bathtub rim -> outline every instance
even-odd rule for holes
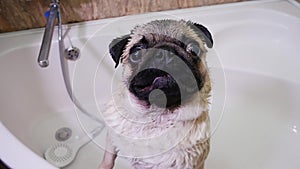
[[[163,14],[168,13],[175,14],[173,13],[180,14],[193,13],[193,11],[196,11],[200,9],[204,11],[206,10],[222,8],[227,7],[239,7],[247,5],[266,4],[282,2],[287,2],[293,6],[299,8],[300,8],[300,3],[296,0],[255,0],[253,1],[246,1],[229,3],[223,4],[219,4],[204,6],[195,7],[178,9],[170,10],[163,11],[151,12],[136,14],[129,15],[117,17],[99,19],[95,20],[85,21],[76,23],[64,24],[63,23],[63,28],[66,28],[66,26],[74,27],[89,26],[103,24],[108,23],[109,20],[114,20],[119,18],[130,17],[128,18],[139,16],[145,16],[157,13],[158,14]],[[9,38],[17,36],[27,35],[34,34],[38,34],[42,32],[44,32],[44,27],[40,28],[36,28],[11,32],[8,32],[0,33],[0,38]],[[285,12],[290,12],[287,10],[285,10]],[[56,31],[57,30],[57,26],[55,26]],[[268,7],[265,8],[268,9]]]
[[[1,160],[9,167],[18,169],[19,168],[28,169],[32,168],[32,163],[36,168],[51,169],[58,169],[50,164],[45,160],[44,160],[39,156],[31,150],[20,141],[6,128],[2,122],[0,122],[0,148],[1,146],[0,156]]]

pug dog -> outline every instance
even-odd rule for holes
[[[200,24],[189,21],[181,20],[167,20],[155,20],[145,24],[137,26],[132,30],[130,34],[114,39],[109,46],[109,51],[111,56],[115,63],[116,68],[121,62],[123,67],[122,80],[123,82],[118,90],[113,94],[113,98],[109,104],[108,109],[101,114],[108,128],[106,143],[106,150],[99,169],[113,169],[116,157],[119,156],[128,159],[133,168],[140,169],[203,169],[205,161],[208,155],[210,147],[210,130],[209,111],[211,96],[211,84],[209,72],[206,61],[207,47],[212,49],[213,43],[212,36],[208,29]]]

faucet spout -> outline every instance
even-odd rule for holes
[[[46,67],[49,65],[49,61],[48,59],[51,46],[52,39],[54,30],[55,22],[59,14],[58,15],[59,10],[59,6],[58,1],[50,1],[52,2],[50,6],[50,13],[47,22],[44,34],[42,43],[39,54],[38,59],[38,64],[42,67]]]

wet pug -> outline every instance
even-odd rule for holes
[[[146,24],[134,27],[130,34],[113,40],[110,45],[110,53],[117,67],[121,62],[123,66],[123,83],[118,91],[113,94],[113,98],[108,109],[102,115],[108,127],[108,131],[106,143],[107,145],[103,160],[99,168],[104,169],[109,169],[113,168],[116,157],[121,156],[128,159],[133,167],[137,169],[203,169],[205,160],[209,152],[209,139],[210,135],[209,120],[209,104],[211,88],[210,78],[206,62],[206,47],[212,48],[213,44],[212,36],[208,29],[200,24],[182,20],[156,20]]]

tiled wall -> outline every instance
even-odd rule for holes
[[[209,5],[220,4],[233,2],[248,1],[246,0],[60,0],[63,22],[68,23],[78,22],[98,19],[115,17],[133,14],[157,11],[176,9]],[[46,21],[44,14],[47,10],[49,6],[50,0],[0,0],[0,33],[34,28],[45,27]]]
[[[246,1],[244,0],[60,0],[63,22],[66,23],[70,23],[97,19],[114,17],[147,12],[167,10],[200,6],[217,4],[241,1]],[[44,14],[48,8],[51,0],[0,0],[0,32],[7,32],[34,28],[45,27],[46,21]]]

